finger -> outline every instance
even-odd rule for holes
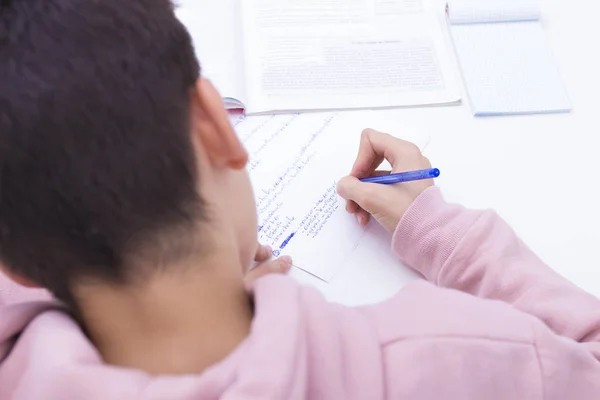
[[[273,273],[280,274],[284,274],[288,272],[292,266],[292,261],[291,257],[287,256],[283,256],[278,259],[260,264],[251,270],[247,273],[244,279],[246,284],[250,284],[262,277],[269,274]]]
[[[346,203],[346,211],[351,214],[355,214],[359,213],[361,209],[359,205],[355,202],[349,199]],[[366,225],[371,216],[365,212],[366,216],[360,217],[357,214],[357,218],[362,225]],[[378,176],[389,175],[392,171],[377,170],[372,173],[371,176]],[[366,224],[361,222],[366,218]]]
[[[360,179],[369,176],[384,160],[383,154],[379,154],[374,151],[370,142],[369,136],[376,130],[367,129],[362,132],[360,142],[358,155],[353,167],[350,175],[354,176]]]
[[[380,204],[382,200],[381,191],[386,189],[381,185],[369,183],[364,183],[352,176],[348,176],[343,178],[338,182],[337,189],[338,194],[347,201],[354,201],[363,210],[369,213],[373,213]]]
[[[423,156],[423,160],[424,166],[425,169],[430,168],[432,168],[432,166],[431,162],[428,157]]]
[[[364,227],[365,226],[369,223],[371,216],[368,212],[360,208],[356,214],[356,217],[359,224]]]
[[[351,175],[359,178],[363,178],[371,175],[376,168],[382,163],[383,159],[387,160],[395,168],[399,160],[408,155],[421,154],[417,146],[409,142],[394,137],[388,134],[376,131],[371,129],[366,129],[362,135],[359,150],[359,154],[352,170]]]
[[[259,262],[263,262],[271,258],[272,252],[272,248],[269,246],[258,244],[258,245],[255,256],[255,261]]]
[[[360,180],[352,176],[346,176],[340,180],[337,184],[336,189],[339,196],[348,201],[352,201],[356,203],[360,206],[362,197],[364,197],[360,193]]]
[[[346,211],[351,214],[355,214],[360,208],[356,202],[350,200],[346,202]]]
[[[391,174],[391,171],[387,170],[376,170],[369,176],[382,176]]]

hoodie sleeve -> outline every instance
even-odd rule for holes
[[[472,211],[457,205],[452,205],[445,202],[438,188],[429,189],[418,198],[405,215],[394,234],[392,246],[396,254],[406,263],[438,286],[459,290],[481,298],[501,300],[541,320],[556,333],[582,343],[589,343],[596,358],[600,359],[600,300],[578,288],[548,267],[520,240],[509,226],[493,211]]]

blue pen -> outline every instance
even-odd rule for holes
[[[395,184],[405,182],[430,179],[436,178],[440,176],[440,170],[436,168],[430,169],[391,174],[379,176],[375,176],[362,179],[361,178],[361,182],[369,183],[388,184]]]

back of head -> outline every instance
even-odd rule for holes
[[[70,283],[78,279],[103,279],[116,282],[127,281],[131,272],[125,269],[136,251],[165,233],[190,228],[202,213],[196,189],[196,163],[189,132],[189,97],[199,72],[190,37],[174,15],[170,0],[0,0],[0,259],[8,270],[45,287],[67,302],[71,301]]]

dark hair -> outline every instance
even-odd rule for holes
[[[191,228],[201,216],[202,209],[196,186],[196,161],[190,135],[190,93],[199,75],[199,68],[189,34],[175,16],[169,0],[0,0],[0,258],[7,268],[47,288],[67,303],[72,302],[71,284],[81,278],[102,279],[122,283],[130,279],[129,260],[139,258],[139,248],[162,240],[159,236]]]

